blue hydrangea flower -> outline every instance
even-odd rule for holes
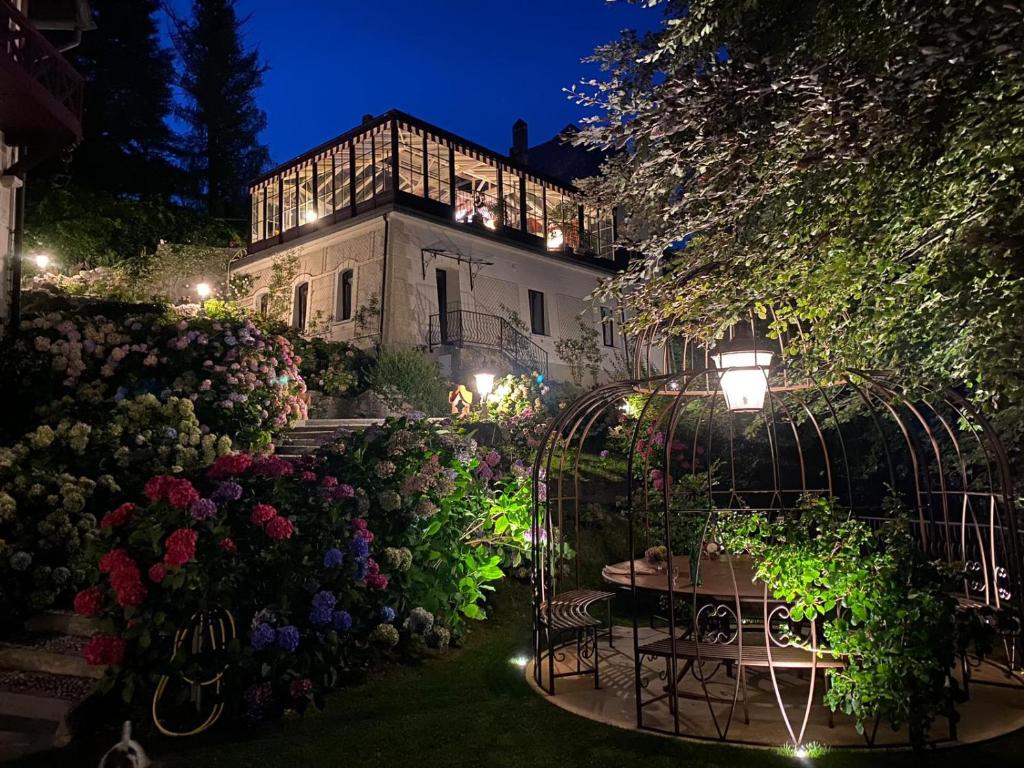
[[[276,634],[274,628],[266,623],[259,623],[251,630],[250,642],[253,648],[257,650],[262,650],[270,646],[275,640]]]
[[[354,579],[357,582],[363,581],[366,577],[368,573],[368,565],[365,558],[359,558],[357,561],[357,570]]]
[[[282,649],[290,653],[294,652],[298,648],[300,640],[300,634],[298,628],[292,625],[287,625],[277,629],[276,634],[276,644]]]
[[[329,610],[333,610],[336,603],[336,597],[332,592],[325,590],[316,593],[313,597],[312,603],[315,608],[326,608]]]
[[[243,490],[239,484],[233,481],[221,481],[211,495],[212,499],[218,502],[238,500],[242,496]]]
[[[349,552],[356,558],[366,558],[369,554],[369,543],[364,538],[356,536],[358,537],[353,538],[349,545]]]
[[[396,616],[394,609],[388,606],[383,606],[379,612],[380,617],[384,622],[389,623],[393,622],[395,620]]]
[[[324,567],[329,568],[337,568],[341,566],[345,555],[337,548],[331,548],[325,553],[323,561]]]
[[[332,623],[333,617],[333,611],[331,607],[323,606],[315,606],[308,614],[309,621],[316,626],[324,626]]]
[[[333,613],[333,628],[340,633],[347,632],[352,626],[352,616],[346,611],[340,610]]]

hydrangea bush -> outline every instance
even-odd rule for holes
[[[110,508],[141,489],[143,479],[151,472],[183,472],[207,465],[232,447],[229,438],[202,431],[191,400],[171,397],[165,403],[148,394],[120,400],[106,418],[90,422],[66,418],[53,425],[40,425],[11,447],[0,448],[0,606],[8,616],[46,608],[81,584],[85,577],[83,548],[97,531],[96,511]]]
[[[353,489],[310,461],[294,463],[273,456],[255,457],[245,453],[222,456],[203,474],[191,478],[155,474],[149,478],[138,501],[114,508],[101,518],[93,544],[92,585],[79,592],[73,603],[78,614],[99,618],[104,629],[84,648],[87,662],[109,667],[102,687],[115,688],[129,701],[151,695],[158,676],[205,678],[223,669],[225,675],[224,701],[235,712],[256,720],[313,703],[344,674],[377,654],[389,654],[411,630],[398,627],[401,604],[391,585],[392,574],[413,566],[409,551],[382,548],[366,518],[360,515]],[[175,634],[222,610],[230,613],[238,637],[214,654],[193,654],[186,646],[175,652]]]

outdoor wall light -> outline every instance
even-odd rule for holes
[[[38,254],[34,256],[34,260],[36,267],[42,270],[46,270],[50,263],[50,257],[46,254]]]
[[[204,300],[210,296],[212,292],[212,290],[209,284],[205,282],[201,282],[196,285],[195,288],[196,293],[200,299],[200,300]]]
[[[547,248],[553,250],[561,248],[564,242],[564,236],[562,230],[559,228],[553,228],[547,238]]]
[[[721,387],[729,410],[736,412],[750,412],[762,410],[768,386],[768,374],[774,355],[752,338],[736,338],[718,345],[711,356],[718,370]]]
[[[306,223],[312,223],[318,220],[318,213],[313,209],[311,208],[306,211],[304,218]]]

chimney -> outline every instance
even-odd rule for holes
[[[372,114],[364,114],[362,118],[362,124],[364,125],[368,123],[373,121],[374,117]]]
[[[521,164],[527,164],[528,134],[527,123],[520,118],[513,124],[512,131],[512,144],[509,154],[512,160]]]

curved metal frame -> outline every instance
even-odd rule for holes
[[[883,371],[850,371],[841,382],[795,381],[782,366],[771,371],[763,412],[753,418],[767,445],[766,487],[744,486],[736,427],[751,415],[735,414],[717,402],[722,395],[707,351],[684,337],[678,361],[667,338],[649,329],[634,346],[634,379],[606,384],[572,402],[548,425],[534,463],[533,558],[535,680],[543,687],[544,667],[554,676],[554,652],[544,653],[551,600],[565,580],[580,588],[580,557],[568,568],[561,547],[571,534],[579,542],[581,501],[580,454],[597,421],[629,396],[642,396],[643,404],[631,437],[625,477],[629,551],[634,559],[649,543],[653,511],[659,507],[667,553],[666,581],[668,638],[689,637],[708,616],[732,614],[738,628],[715,639],[732,642],[743,656],[743,604],[730,558],[733,596],[700,606],[696,589],[681,593],[675,588],[670,516],[681,512],[708,515],[725,510],[781,512],[793,508],[798,498],[809,493],[835,497],[854,514],[879,524],[882,514],[869,515],[857,502],[841,408],[856,406],[868,418],[872,441],[882,448],[873,489],[898,494],[914,516],[919,545],[934,557],[967,562],[972,576],[964,579],[962,600],[965,604],[1024,609],[1019,520],[1007,452],[991,425],[963,395],[954,391],[913,396]],[[678,713],[678,680],[690,671],[698,681],[718,738],[726,740],[739,701],[746,712],[745,669],[738,669],[730,701],[715,698],[708,692],[706,666],[721,663],[697,653],[681,670],[674,650],[665,659],[666,695],[672,712]],[[811,687],[796,719],[790,716],[776,676],[777,639],[771,636],[771,626],[788,611],[765,592],[760,602],[767,666],[782,719],[794,745],[803,743],[814,698],[817,661],[810,662]],[[650,681],[644,675],[639,628],[636,563],[631,558],[629,591],[632,601],[637,726],[645,729],[643,693]],[[677,465],[684,458],[690,475],[707,477],[707,499],[692,509],[673,509],[676,480],[688,473]],[[639,450],[642,426],[650,413],[657,413],[651,426],[662,434],[657,451]],[[676,596],[692,594],[691,625],[681,635]],[[1023,657],[1019,635],[1008,640],[1007,657],[1012,667]],[[680,440],[684,413],[692,402],[690,449]],[[654,506],[653,471],[660,471],[661,501]],[[808,638],[818,660],[818,627],[810,625]],[[967,457],[965,438],[980,459],[972,466]],[[656,362],[666,374],[640,376]],[[721,480],[714,477],[713,463],[723,467]],[[655,361],[652,350],[661,343],[661,361]],[[679,718],[675,715],[673,733],[680,734]],[[699,581],[701,565],[698,559],[694,576]]]

